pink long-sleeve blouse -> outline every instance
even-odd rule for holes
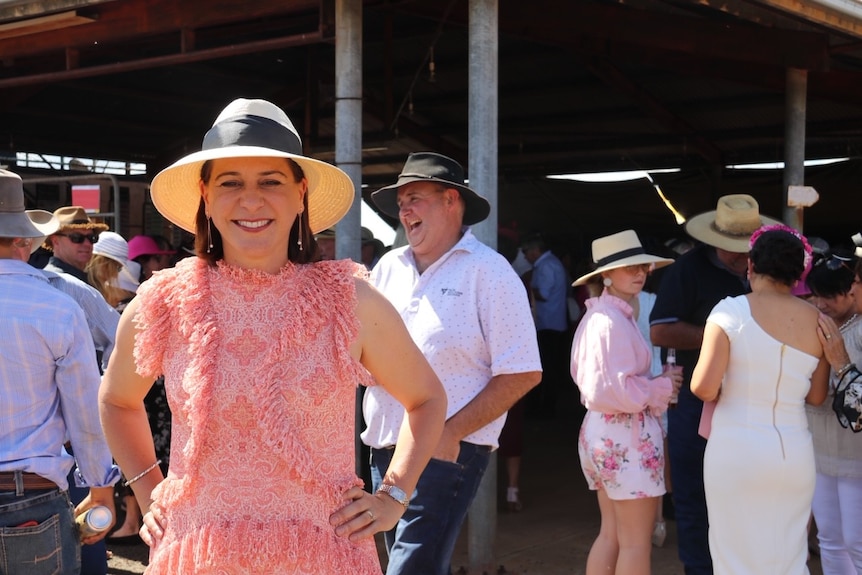
[[[573,342],[571,360],[571,374],[580,390],[582,402],[588,410],[604,413],[636,413],[649,409],[655,416],[666,410],[672,391],[672,380],[666,377],[650,378],[650,347],[641,334],[633,317],[633,309],[629,304],[605,291],[601,296],[586,301],[587,310],[576,331]]]

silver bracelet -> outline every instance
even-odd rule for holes
[[[146,469],[131,479],[124,482],[123,486],[127,487],[139,480],[162,463],[162,459],[158,459],[158,460]]]
[[[836,372],[836,376],[839,380],[843,378],[845,374],[851,370],[851,369],[856,367],[853,362],[849,362]]]

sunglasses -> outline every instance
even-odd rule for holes
[[[648,275],[653,269],[653,264],[635,264],[633,265],[626,266],[622,268],[628,273],[632,275],[637,275],[640,271]]]
[[[854,271],[850,268],[849,263],[853,260],[850,258],[832,254],[827,258],[823,258],[817,261],[815,265],[825,265],[826,268],[831,271],[836,271],[843,267],[850,271]]]
[[[88,235],[77,233],[63,234],[58,233],[54,235],[66,237],[74,244],[82,244],[86,239],[92,244],[98,243],[99,235],[95,233],[87,234]]]

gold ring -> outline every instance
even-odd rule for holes
[[[372,523],[375,519],[374,515],[370,509],[368,510],[366,510],[366,513],[370,516]]]
[[[832,335],[830,334],[826,334],[826,336],[825,336],[827,340],[831,339],[832,337]]]

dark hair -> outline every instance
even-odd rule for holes
[[[854,267],[858,268],[858,263],[852,254],[837,251],[829,252],[816,259],[805,281],[814,295],[819,297],[830,298],[847,294],[850,290],[856,274]]]
[[[288,245],[288,260],[299,264],[317,261],[318,247],[310,228],[308,218],[308,193],[303,197],[304,213],[293,226],[290,233]],[[216,227],[209,224],[206,214],[206,206],[202,197],[196,217],[195,251],[198,256],[212,265],[224,257],[222,238],[220,233]],[[305,177],[302,168],[295,162],[288,158],[284,158],[290,168],[295,182],[299,182]],[[212,160],[202,163],[200,177],[204,184],[208,184],[212,174]],[[298,236],[302,238],[302,249],[300,251],[297,240]],[[208,248],[211,240],[212,248]]]
[[[521,248],[525,250],[533,248],[536,248],[543,252],[547,251],[548,245],[544,236],[540,233],[531,233],[524,238],[521,242]]]
[[[805,250],[802,241],[794,234],[781,230],[771,230],[763,233],[757,238],[750,252],[749,256],[754,272],[767,276],[785,285],[791,286],[800,279],[804,269]]]

